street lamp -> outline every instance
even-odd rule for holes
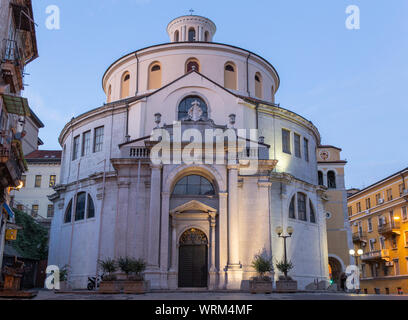
[[[358,259],[363,253],[363,250],[362,249],[358,249],[357,252],[353,249],[350,249],[349,252],[349,254],[355,258],[357,268],[358,272],[358,276],[359,276],[359,272]],[[359,289],[356,289],[356,292],[359,293]]]
[[[291,237],[293,233],[293,227],[289,226],[288,228],[287,226],[287,231],[288,235],[282,235],[283,231],[283,229],[280,225],[276,228],[276,232],[280,238],[283,238],[284,242],[284,261],[285,265],[287,264],[287,260],[286,243],[286,239]],[[285,271],[284,273],[286,280],[287,278],[287,271]]]

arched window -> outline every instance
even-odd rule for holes
[[[111,101],[111,97],[112,89],[111,85],[109,85],[108,90],[107,98],[107,102],[110,103]]]
[[[196,32],[194,28],[190,28],[188,32],[188,41],[192,42],[195,41],[196,41]]]
[[[209,32],[207,31],[205,31],[204,37],[204,41],[207,42],[209,42]]]
[[[95,212],[94,203],[91,196],[88,193],[87,202],[87,218],[94,218],[95,216]]]
[[[197,59],[193,58],[188,60],[187,59],[186,66],[186,73],[190,72],[194,70],[198,72],[200,72],[200,68],[199,61]]]
[[[196,96],[188,96],[181,101],[178,107],[178,120],[183,120],[187,118],[189,109],[192,107],[193,102],[197,101],[199,103],[199,107],[201,108],[203,112],[202,117],[204,118],[208,118],[208,109],[206,104],[200,97]]]
[[[237,83],[236,70],[235,65],[231,64],[233,63],[228,63],[225,65],[224,72],[224,84],[225,88],[236,90],[237,88]]]
[[[148,85],[148,90],[156,89],[161,87],[162,77],[161,67],[160,64],[156,63],[155,63],[149,68]]]
[[[298,215],[298,219],[303,221],[307,221],[306,212],[306,195],[302,193],[298,193],[297,196]]]
[[[255,75],[255,95],[256,97],[261,99],[262,97],[262,78],[260,73],[258,71]]]
[[[179,32],[177,29],[174,34],[174,42],[179,42]]]
[[[289,218],[296,219],[295,210],[295,196],[293,196],[290,203],[289,210]]]
[[[130,74],[127,72],[126,72],[122,75],[121,88],[121,94],[120,98],[123,99],[128,97],[129,96],[129,92]]]
[[[335,189],[336,187],[336,176],[334,172],[335,171],[329,171],[327,174],[328,184],[328,188]]]
[[[310,199],[309,201],[309,205],[310,217],[310,222],[315,223],[316,223],[316,217],[314,208],[312,203]]]
[[[323,176],[323,172],[322,171],[318,171],[318,184],[323,186],[324,184]]]
[[[64,221],[64,223],[70,223],[72,218],[72,198],[69,202],[65,212]]]
[[[85,211],[86,197],[86,193],[84,192],[82,192],[77,194],[76,204],[75,215],[75,221],[83,220],[85,217]]]
[[[210,181],[203,177],[198,175],[190,175],[184,177],[179,180],[175,186],[173,191],[173,195],[215,195],[215,191],[214,187]]]

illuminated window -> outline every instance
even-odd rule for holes
[[[175,186],[173,191],[173,195],[215,195],[215,190],[211,182],[202,176],[194,175],[183,177],[183,178],[179,180]]]
[[[56,183],[56,175],[50,175],[49,186],[50,187],[54,187]]]
[[[224,72],[224,86],[229,89],[236,90],[237,88],[237,79],[235,67],[232,63],[229,63],[225,65]]]
[[[31,213],[33,217],[36,217],[38,214],[39,209],[39,205],[32,205],[32,208]]]
[[[121,94],[120,98],[123,99],[129,97],[129,93],[130,85],[129,86],[130,80],[130,74],[127,72],[126,72],[122,75],[121,86]]]
[[[51,204],[49,204],[47,210],[47,218],[50,218],[54,216],[54,206]]]

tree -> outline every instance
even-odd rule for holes
[[[16,241],[13,241],[12,244],[13,248],[17,250],[23,257],[35,260],[42,260],[47,259],[48,253],[48,233],[47,229],[42,226],[35,221],[32,217],[25,213],[19,210],[13,209],[15,216],[15,223],[24,229],[18,231]]]

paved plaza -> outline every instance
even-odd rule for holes
[[[276,293],[270,294],[254,294],[239,292],[158,292],[148,293],[141,295],[115,294],[98,294],[93,292],[57,293],[47,290],[39,290],[37,295],[33,300],[173,300],[177,301],[190,300],[217,300],[221,301],[226,300],[408,300],[408,295],[375,295],[335,293],[303,293],[281,294]]]

